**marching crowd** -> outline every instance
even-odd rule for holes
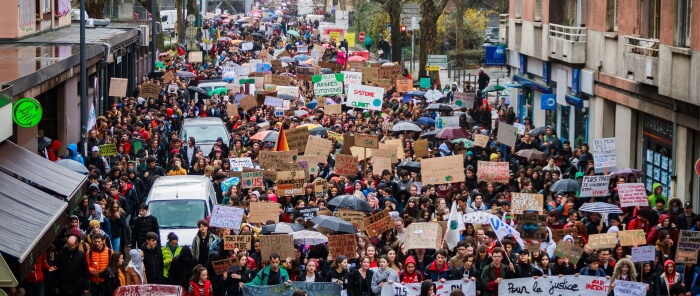
[[[57,140],[47,148],[46,157],[54,161],[60,156],[82,162],[89,170],[87,192],[71,215],[69,223],[21,285],[27,295],[110,295],[119,285],[176,284],[188,290],[188,295],[242,295],[243,285],[277,285],[294,281],[338,283],[348,296],[381,295],[382,287],[395,283],[422,283],[420,295],[434,295],[433,283],[458,280],[475,282],[477,295],[498,296],[499,284],[506,279],[587,275],[610,279],[610,296],[617,280],[647,283],[647,295],[696,295],[700,289],[700,265],[676,263],[676,245],[681,230],[700,230],[700,220],[691,203],[663,195],[659,184],[649,196],[649,207],[621,207],[621,215],[579,211],[581,205],[597,201],[619,206],[618,184],[638,182],[643,176],[632,174],[612,177],[607,195],[581,199],[576,191],[554,191],[549,189],[559,180],[572,179],[580,183],[584,176],[596,175],[590,147],[561,140],[550,126],[537,133],[527,117],[521,122],[504,100],[489,100],[483,90],[489,83],[487,75],[480,73],[478,85],[448,86],[441,101],[449,103],[460,88],[465,92],[480,91],[475,105],[455,110],[434,110],[420,94],[407,101],[394,88],[385,92],[382,112],[343,106],[342,114],[329,114],[308,104],[314,99],[313,85],[294,76],[303,62],[284,63],[272,73],[291,76],[291,86],[299,86],[299,97],[291,102],[290,109],[308,111],[302,116],[274,117],[274,107],[259,106],[248,110],[239,109],[232,118],[227,111],[240,89],[207,96],[187,91],[201,79],[228,79],[221,69],[233,65],[241,65],[267,51],[268,56],[281,48],[293,58],[299,46],[324,47],[324,60],[342,60],[349,49],[346,41],[322,40],[312,33],[319,24],[282,16],[280,23],[269,24],[255,17],[250,23],[225,22],[220,18],[207,21],[211,36],[228,36],[210,51],[211,62],[201,64],[189,63],[185,51],[165,57],[164,72],[188,71],[196,76],[190,79],[175,75],[178,91],[168,92],[164,83],[158,98],[140,97],[140,85],[132,96],[114,104],[98,120],[88,135],[88,154],[80,155],[75,144],[60,152]],[[277,253],[262,259],[259,238],[262,225],[243,221],[241,229],[227,230],[210,228],[208,219],[199,220],[196,237],[167,236],[167,245],[160,244],[158,219],[150,214],[145,199],[156,178],[177,175],[203,175],[213,180],[219,204],[246,208],[255,202],[280,202],[280,222],[297,223],[305,229],[314,230],[314,224],[295,214],[295,209],[318,206],[322,216],[336,209],[327,203],[340,195],[355,195],[373,208],[366,216],[387,209],[394,213],[394,228],[374,237],[358,232],[356,256],[330,256],[327,245],[295,245],[295,257],[282,258]],[[317,164],[317,174],[309,176],[303,195],[285,196],[276,193],[274,183],[267,179],[265,188],[242,189],[240,184],[221,189],[232,170],[229,158],[249,157],[257,168],[260,151],[274,149],[275,142],[251,139],[265,129],[278,130],[313,124],[340,134],[376,134],[380,140],[401,139],[404,161],[463,154],[465,182],[423,186],[420,171],[402,166],[396,161],[390,169],[374,170],[372,161],[358,163],[356,175],[346,176],[334,173],[336,155],[343,153],[343,144],[336,137],[325,161]],[[488,211],[510,226],[518,225],[511,207],[512,193],[540,193],[546,201],[538,214],[546,217],[547,229],[576,229],[577,236],[566,235],[562,241],[554,241],[550,230],[538,249],[519,244],[517,237],[500,237],[489,224],[464,223],[457,246],[437,249],[404,249],[407,226],[417,222],[447,221],[451,211],[458,211],[460,217]],[[594,250],[587,242],[590,235],[643,228],[648,244],[655,247],[654,261],[632,263],[630,245]],[[193,136],[183,140],[179,132],[183,120],[190,117],[220,117],[232,135],[229,143],[220,138],[210,152],[201,150]],[[465,140],[423,135],[435,130],[434,123],[421,124],[422,131],[392,132],[385,124],[451,115],[458,115]],[[509,163],[509,181],[501,183],[478,181],[479,161]],[[513,148],[498,141],[498,123],[522,123],[526,129]],[[224,250],[221,235],[227,231],[254,237],[251,250]],[[578,262],[554,255],[558,243],[570,243],[585,249]],[[216,275],[212,261],[235,257],[240,266]],[[428,156],[416,157],[414,142],[424,137],[430,140]],[[536,160],[519,157],[516,152],[532,148],[544,152],[545,159]],[[236,41],[264,31],[265,37],[254,37],[254,49],[244,51]],[[110,143],[117,145],[116,156],[102,156],[98,146]],[[327,189],[319,197],[311,183],[318,178],[327,180]],[[490,137],[486,147],[468,145],[478,134]],[[160,82],[160,76],[145,77],[142,82]],[[300,34],[296,37],[284,33],[293,29]],[[343,102],[340,96],[330,98],[336,103]]]

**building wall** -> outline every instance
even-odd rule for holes
[[[71,0],[50,0],[51,4],[51,10],[47,12],[43,12],[43,7],[37,8],[37,0],[2,0],[3,17],[0,20],[0,39],[19,39],[33,35],[42,32],[70,25],[71,21],[70,4]],[[41,0],[39,4],[43,4],[43,0]],[[39,20],[36,19],[39,14]]]

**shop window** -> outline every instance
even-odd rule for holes
[[[545,126],[549,126],[556,127],[557,119],[557,109],[551,110],[545,110]],[[559,131],[557,131],[557,134],[560,135]]]
[[[557,133],[558,136],[562,142],[569,140],[570,136],[570,109],[573,107],[567,106],[560,106],[561,110],[560,114],[561,116],[560,123],[560,127]]]
[[[663,186],[663,195],[669,196],[673,166],[672,144],[671,140],[673,137],[673,126],[672,122],[649,115],[645,115],[644,118],[643,140],[644,144],[644,161],[645,185],[646,189],[651,192],[654,183],[659,183]]]
[[[588,115],[581,109],[575,108],[574,115],[574,139],[572,142],[572,147],[581,147],[582,143],[587,143]]]

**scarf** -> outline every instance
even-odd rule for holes
[[[137,249],[133,249],[128,253],[131,257],[131,261],[129,263],[127,267],[131,267],[134,269],[141,279],[142,284],[145,284],[146,282],[142,260],[141,255],[141,251]]]

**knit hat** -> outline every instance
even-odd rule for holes
[[[100,224],[99,221],[95,220],[91,220],[89,223],[90,228],[98,226],[96,227],[99,227]]]
[[[69,236],[74,236],[79,239],[82,239],[83,234],[81,230],[77,228],[72,228],[68,233]]]
[[[494,160],[498,158],[498,155],[496,153],[492,153],[490,156],[490,160]]]

